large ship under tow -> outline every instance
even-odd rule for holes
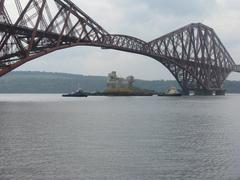
[[[154,93],[154,91],[137,88],[133,86],[135,80],[134,76],[129,76],[126,78],[122,78],[118,77],[116,71],[114,71],[108,74],[107,82],[107,86],[106,89],[103,93],[104,95],[115,96],[152,96]]]
[[[122,78],[118,77],[116,71],[112,71],[114,72],[109,73],[107,78],[106,87],[105,91],[101,92],[93,92],[89,93],[82,90],[67,94],[64,94],[63,97],[78,97],[97,96],[152,96],[157,93],[154,92],[154,91],[137,88],[133,86],[134,80],[135,82],[134,76],[129,76],[126,78]]]

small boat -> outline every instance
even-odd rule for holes
[[[159,93],[158,96],[182,96],[182,94],[180,93],[171,94],[163,93]]]
[[[178,92],[177,88],[176,87],[172,87],[165,93],[159,93],[158,96],[182,96],[182,94]]]
[[[88,97],[88,94],[81,89],[77,90],[76,92],[73,92],[68,94],[64,94],[61,96],[66,97]]]

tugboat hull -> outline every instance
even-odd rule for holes
[[[76,95],[64,94],[66,95],[62,95],[62,97],[88,97],[88,95]]]
[[[62,97],[88,97],[87,92],[86,94],[83,90],[79,89],[79,90],[73,93],[65,94],[62,95]]]
[[[163,96],[174,97],[178,97],[183,95],[181,94],[158,94],[158,96]]]

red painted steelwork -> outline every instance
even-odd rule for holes
[[[49,7],[49,0],[27,0],[24,6],[20,0],[14,0],[19,15],[13,24],[12,21],[4,7],[4,0],[0,0],[0,77],[25,63],[52,52],[58,50],[75,46],[95,46],[107,49],[112,49],[134,53],[148,56],[162,63],[174,76],[186,94],[191,90],[204,91],[219,91],[223,90],[223,82],[232,71],[240,72],[239,66],[237,66],[228,52],[219,39],[214,30],[200,23],[195,24],[191,24],[147,43],[147,42],[131,36],[110,34],[85,13],[69,0],[54,0],[56,5],[53,13],[53,7]]]

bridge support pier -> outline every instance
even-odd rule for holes
[[[224,89],[220,90],[209,90],[202,89],[198,90],[194,90],[194,95],[199,96],[215,96],[213,95],[220,96],[224,96],[226,92]]]
[[[216,95],[220,96],[224,96],[226,94],[226,90],[217,90],[216,93]]]

